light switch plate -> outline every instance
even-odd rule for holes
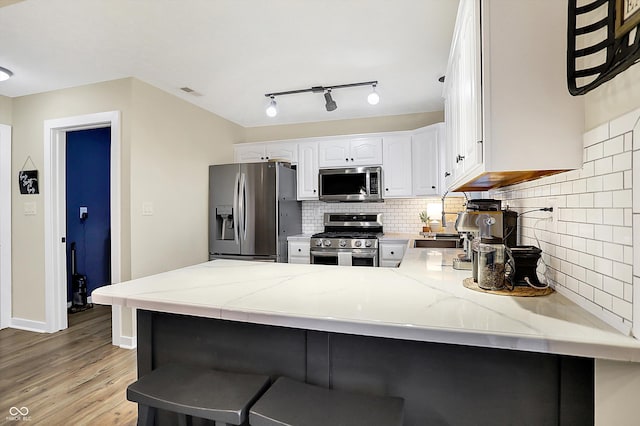
[[[145,216],[149,216],[153,215],[154,212],[153,207],[153,203],[151,202],[143,202],[142,207],[142,215]]]
[[[36,207],[36,203],[34,202],[25,202],[23,206],[23,211],[24,215],[36,215],[37,213]]]

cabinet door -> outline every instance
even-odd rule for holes
[[[396,135],[394,136],[385,136],[383,139],[383,186],[384,190],[383,194],[384,198],[403,197],[412,196],[412,178],[410,165],[412,152],[411,147],[411,135]]]
[[[310,264],[310,240],[303,241],[292,241],[288,242],[288,263],[299,264]]]
[[[297,183],[298,191],[297,196],[298,200],[318,200],[318,176],[319,172],[318,159],[318,142],[310,142],[308,143],[300,143],[298,146],[299,159],[297,167]]]
[[[383,157],[382,152],[382,138],[377,137],[375,138],[364,138],[352,139],[350,142],[350,157],[349,155],[350,164],[359,166],[362,165],[366,166],[371,165],[381,165]]]
[[[259,162],[266,161],[266,155],[265,144],[241,144],[237,145],[234,145],[234,162],[239,163]]]
[[[441,126],[437,124],[420,129],[412,137],[412,166],[413,188],[413,195],[417,196],[434,195],[439,195],[439,151],[438,142]]]
[[[480,2],[475,0],[466,2],[466,11],[460,35],[460,77],[458,83],[458,96],[460,104],[460,119],[459,126],[461,133],[461,150],[459,159],[464,174],[482,161],[482,120],[481,67]]]
[[[287,161],[291,163],[298,163],[298,147],[297,143],[293,142],[288,143],[270,143],[266,145],[266,160],[275,159],[281,159]]]
[[[342,139],[344,140],[337,140],[321,141],[318,147],[319,157],[319,167],[346,167],[351,165],[350,156],[350,144],[349,140]]]

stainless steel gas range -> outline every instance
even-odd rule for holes
[[[310,241],[310,260],[312,264],[361,266],[378,266],[378,238],[383,234],[382,213],[324,213],[324,232],[313,235]]]

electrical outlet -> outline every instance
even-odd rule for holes
[[[548,201],[548,206],[552,208],[554,210],[551,212],[549,212],[551,219],[551,231],[556,231],[559,217],[559,213],[558,200],[557,198],[550,198],[546,201]]]
[[[88,207],[84,207],[84,206],[79,208],[80,219],[85,219],[88,215]]]

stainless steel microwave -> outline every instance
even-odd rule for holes
[[[381,185],[382,175],[382,167],[356,167],[351,168],[319,169],[319,200],[327,202],[377,202],[382,201]]]

